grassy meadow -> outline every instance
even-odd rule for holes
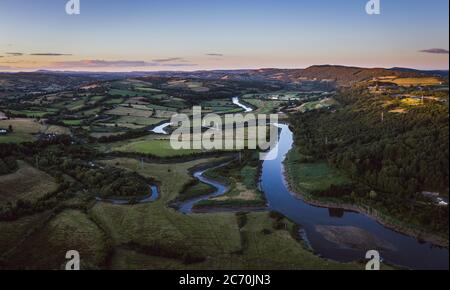
[[[9,174],[0,176],[0,204],[7,202],[15,202],[20,199],[30,201],[35,201],[41,198],[47,194],[55,191],[59,188],[54,178],[22,161],[18,161],[19,168],[16,172]]]
[[[295,149],[289,152],[285,164],[287,173],[289,177],[290,183],[294,190],[295,191],[300,193],[304,192],[309,193],[328,190],[333,185],[337,186],[349,184],[351,181],[345,176],[336,170],[332,168],[325,162],[306,163],[300,162],[301,156]]]

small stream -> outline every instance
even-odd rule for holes
[[[159,190],[157,186],[156,185],[152,185],[151,187],[150,185],[150,194],[147,196],[136,200],[136,198],[134,201],[139,204],[149,203],[157,201],[159,198]],[[102,202],[109,203],[116,205],[129,205],[133,202],[129,199],[104,199],[99,197],[95,197],[98,202]]]
[[[178,207],[180,212],[184,214],[189,214],[193,213],[193,207],[201,201],[207,200],[211,198],[221,196],[225,194],[229,189],[228,187],[221,183],[210,179],[205,177],[204,174],[207,170],[213,170],[222,167],[226,166],[230,162],[225,162],[227,163],[205,170],[197,171],[192,175],[196,178],[201,182],[212,186],[216,188],[216,191],[210,195],[194,198],[184,202]],[[232,100],[233,104],[238,106],[245,110],[245,112],[249,112],[253,111],[253,109],[241,103],[240,102],[238,97],[234,97]]]
[[[229,189],[227,186],[217,181],[208,178],[204,176],[204,173],[209,170],[213,170],[218,168],[223,167],[229,164],[229,162],[220,165],[213,168],[195,172],[193,175],[196,178],[201,182],[216,188],[215,192],[209,195],[195,198],[189,200],[182,203],[178,208],[179,211],[184,214],[191,214],[195,205],[200,202],[211,198],[220,196],[225,194]]]

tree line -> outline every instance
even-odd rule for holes
[[[344,172],[355,181],[356,188],[332,189],[323,194],[327,196],[340,196],[364,198],[398,216],[407,216],[418,223],[434,230],[448,233],[448,208],[435,209],[421,193],[425,191],[433,191],[448,196],[449,172],[449,110],[448,105],[436,102],[426,103],[425,105],[408,107],[404,113],[391,113],[395,105],[388,96],[373,96],[361,88],[341,89],[336,99],[342,106],[335,111],[321,110],[291,116],[291,124],[295,131],[295,140],[298,150],[307,157],[307,161],[326,160],[333,166]],[[372,190],[372,194],[363,193],[360,188],[368,188]]]

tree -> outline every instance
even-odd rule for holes
[[[372,190],[369,194],[369,197],[374,200],[376,199],[378,195],[377,192],[376,192]]]

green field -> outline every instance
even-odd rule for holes
[[[17,144],[26,142],[30,142],[35,141],[36,138],[28,134],[18,133],[11,133],[7,135],[1,135],[0,138],[0,144],[3,143],[15,143]]]
[[[89,134],[91,137],[96,138],[108,137],[115,136],[119,136],[126,133],[127,132],[122,131],[118,131],[116,132],[93,132]]]
[[[239,162],[235,161],[226,166],[207,171],[205,175],[210,178],[220,181],[228,185],[230,189],[222,196],[217,197],[202,201],[195,206],[196,209],[200,209],[204,207],[233,207],[231,208],[248,206],[253,207],[266,207],[266,202],[262,193],[258,190],[259,172],[259,161],[253,159],[258,155],[253,153],[252,159]],[[249,157],[244,157],[245,159]]]
[[[110,120],[104,123],[96,123],[99,125],[110,128],[113,128],[117,126],[119,128],[132,129],[143,129],[143,128],[151,126],[156,125],[164,121],[165,120],[154,118],[145,117],[125,116],[119,116],[119,117],[112,120]]]
[[[296,109],[298,111],[302,112],[302,113],[310,111],[328,108],[330,108],[337,105],[338,103],[332,98],[327,98],[322,100],[309,102],[305,103]]]
[[[109,94],[113,96],[128,97],[147,96],[151,96],[151,94],[146,92],[138,92],[129,90],[117,89],[111,89],[109,92]]]
[[[92,109],[79,112],[78,115],[84,116],[85,117],[89,117],[99,114],[103,109],[101,107],[97,107],[97,108]]]
[[[82,99],[78,100],[71,102],[66,106],[70,111],[74,111],[82,109],[85,105],[86,100],[85,99]]]
[[[275,113],[276,111],[280,106],[283,102],[279,101],[266,100],[256,99],[244,99],[244,101],[257,108],[254,113],[263,114],[268,114]]]
[[[112,151],[125,152],[131,152],[136,153],[149,154],[161,157],[167,157],[176,156],[189,155],[202,152],[198,150],[176,150],[172,148],[169,140],[139,140],[137,141],[129,141],[122,145],[117,145],[112,147]]]
[[[62,121],[65,125],[70,126],[81,126],[81,125],[83,121],[84,120],[64,120]]]
[[[437,77],[413,77],[409,78],[405,77],[406,78],[388,77],[380,77],[379,80],[383,82],[388,82],[396,84],[400,86],[410,87],[415,86],[434,86],[441,85],[443,82]]]
[[[18,111],[14,110],[9,111],[13,114],[18,115],[24,115],[30,118],[41,118],[46,116],[49,115],[49,112],[45,111],[24,110],[22,110]]]
[[[152,109],[155,110],[165,111],[176,112],[177,110],[177,108],[167,106],[163,106],[151,104],[149,105],[147,105],[147,107]]]
[[[194,179],[189,173],[189,169],[202,164],[213,163],[219,162],[224,160],[224,158],[210,158],[198,159],[193,161],[170,164],[144,163],[143,168],[139,160],[128,158],[115,158],[108,160],[103,160],[102,163],[124,169],[135,171],[144,176],[153,178],[161,183],[161,191],[162,195],[160,201],[167,204],[171,201],[178,197],[183,186]]]
[[[12,129],[14,133],[32,134],[36,134],[40,132],[43,128],[42,124],[36,120],[35,119],[21,118],[13,118],[15,119],[5,120],[1,120],[0,123],[0,128],[4,128],[7,129],[11,126]]]
[[[173,98],[172,99],[164,100],[161,102],[163,105],[167,105],[167,107],[178,109],[182,109],[187,108],[187,104],[183,99]]]
[[[9,129],[10,125],[13,131],[5,135],[0,135],[0,143],[21,143],[36,140],[36,134],[42,133],[51,134],[53,133],[58,134],[70,134],[70,129],[60,126],[51,125],[49,126],[45,126],[40,122],[36,119],[26,118],[14,118],[9,120],[0,120],[0,128]]]
[[[255,213],[247,214],[244,222],[236,214],[183,215],[167,207],[168,202],[178,197],[183,186],[192,179],[187,169],[200,164],[218,162],[218,158],[202,159],[178,164],[160,164],[144,163],[143,167],[138,160],[122,158],[103,161],[104,163],[137,172],[145,176],[154,178],[160,182],[161,197],[156,203],[126,206],[117,206],[106,203],[97,203],[86,212],[71,209],[67,209],[55,215],[46,212],[23,218],[13,222],[0,222],[0,267],[15,268],[25,265],[31,269],[61,269],[66,262],[65,255],[67,249],[75,249],[80,252],[82,259],[82,269],[215,269],[262,269],[363,269],[362,265],[337,263],[322,259],[305,249],[303,245],[291,236],[294,231],[293,225],[285,219],[276,220],[267,213]],[[35,252],[37,246],[40,250]]]
[[[290,183],[294,190],[295,191],[300,193],[305,192],[309,193],[328,190],[333,185],[337,186],[349,184],[352,182],[348,178],[335,169],[331,168],[326,162],[306,163],[300,163],[301,157],[296,149],[289,151],[285,164],[287,172],[289,176]]]
[[[110,105],[115,105],[120,104],[124,102],[124,99],[122,98],[110,98],[112,99],[108,99],[103,103]]]
[[[116,121],[119,125],[122,124],[132,124],[145,126],[149,126],[156,125],[165,120],[163,120],[155,118],[136,117],[130,116],[123,116],[116,120]]]
[[[144,92],[159,93],[161,93],[161,90],[145,87],[136,87],[136,90]]]
[[[196,184],[192,186],[191,186],[182,192],[180,193],[180,197],[176,200],[179,201],[183,201],[191,199],[196,197],[200,197],[209,195],[215,192],[216,188],[207,184],[205,184],[200,182]]]
[[[145,163],[142,168],[138,160],[118,158],[104,162],[108,164],[125,168],[156,179],[161,182],[161,199],[157,203],[132,206],[117,206],[101,203],[96,205],[90,212],[91,217],[108,232],[117,250],[112,258],[112,269],[358,269],[363,267],[355,264],[342,264],[321,259],[307,250],[292,237],[290,231],[273,229],[274,220],[266,213],[253,213],[248,215],[248,221],[240,232],[236,216],[232,214],[192,215],[183,215],[163,205],[178,197],[183,185],[192,179],[187,170],[193,166],[206,162],[218,161],[218,159],[207,159],[175,164],[155,164]],[[172,251],[187,253],[193,256],[206,258],[201,263],[187,264],[180,258],[170,258],[155,254],[144,245],[152,245],[156,248],[160,249],[159,253]],[[292,224],[285,220],[284,222],[291,228]],[[270,230],[270,234],[265,234],[263,230]]]
[[[20,245],[22,241],[26,240],[28,236],[34,229],[42,227],[43,223],[50,217],[51,212],[45,212],[43,213],[37,214],[30,216],[24,217],[15,221],[0,221],[0,232],[2,233],[0,236],[0,263],[2,258],[6,258],[4,257],[9,254],[9,252],[14,250],[15,247]]]
[[[106,97],[102,96],[91,96],[89,99],[89,103],[92,104],[96,105],[94,104],[96,104],[104,98]]]
[[[2,257],[5,264],[14,269],[20,265],[28,265],[27,268],[32,269],[63,269],[66,262],[65,256],[68,249],[75,249],[80,253],[82,269],[96,269],[104,264],[109,253],[110,245],[104,232],[87,215],[80,211],[72,210],[66,210],[37,228],[35,232],[28,233],[24,237],[20,245],[20,250],[13,248]],[[37,246],[40,251],[35,251]],[[38,218],[37,221],[43,223]]]
[[[58,186],[54,178],[43,172],[31,166],[24,162],[20,161],[18,163],[19,169],[13,173],[5,175],[0,175],[0,204],[7,202],[14,202],[20,199],[30,201],[35,201],[47,194],[57,190]]]
[[[228,114],[234,113],[238,113],[243,111],[243,109],[238,107],[231,102],[233,101],[226,99],[219,99],[221,100],[202,101],[201,106],[203,111],[221,114],[230,113]]]
[[[153,115],[153,111],[149,109],[147,110],[137,109],[128,107],[124,107],[120,106],[105,112],[106,114],[120,116],[124,116],[143,117],[148,118],[152,116]]]

